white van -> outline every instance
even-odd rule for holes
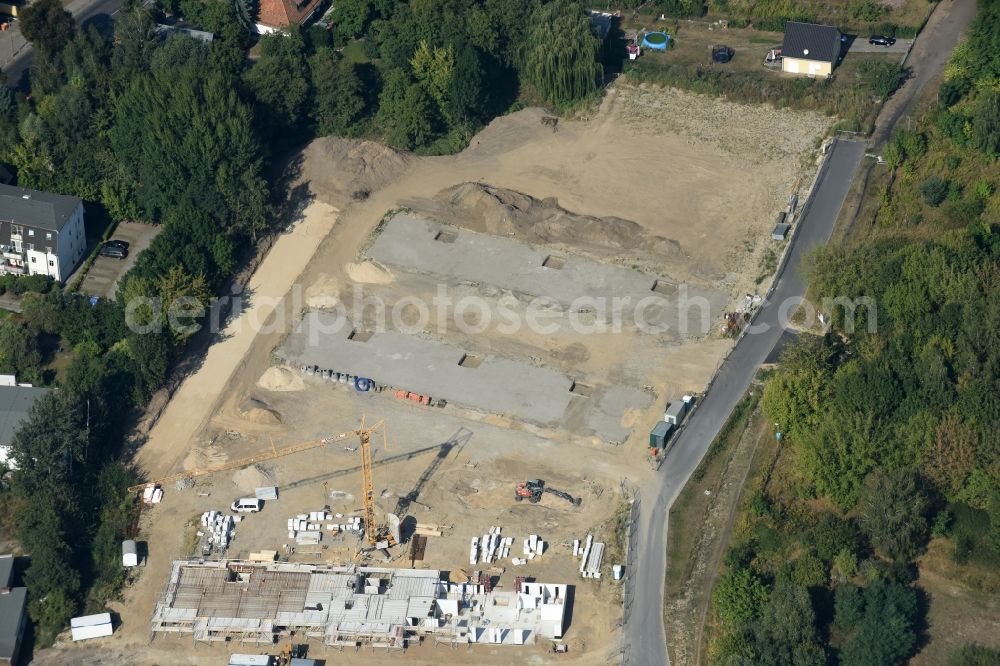
[[[252,498],[240,498],[233,502],[230,509],[234,512],[245,513],[255,513],[260,511],[263,504],[262,500],[250,497]]]

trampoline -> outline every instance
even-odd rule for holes
[[[652,32],[645,34],[642,40],[642,46],[648,48],[662,51],[666,51],[670,39],[669,35],[663,32]]]

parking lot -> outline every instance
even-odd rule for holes
[[[129,242],[129,254],[124,260],[110,257],[98,256],[84,278],[79,292],[91,296],[96,296],[104,298],[113,298],[120,279],[134,264],[139,253],[147,248],[159,231],[159,227],[149,224],[130,222],[120,224],[113,235],[113,239]]]

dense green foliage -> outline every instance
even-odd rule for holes
[[[766,478],[745,503],[745,517],[727,559],[728,571],[714,592],[718,630],[711,646],[719,663],[809,663],[811,656],[773,659],[758,639],[768,624],[784,624],[760,611],[751,630],[739,609],[761,595],[755,586],[732,584],[752,576],[766,587],[771,600],[784,579],[810,591],[818,633],[827,638],[827,659],[841,664],[874,665],[904,663],[915,651],[922,609],[911,583],[911,563],[922,554],[930,538],[949,538],[954,564],[995,568],[1000,560],[1000,380],[1000,334],[991,322],[1000,321],[1000,229],[997,214],[993,89],[1000,72],[1000,59],[994,43],[1000,33],[1000,2],[984,0],[966,45],[957,51],[935,110],[914,128],[896,132],[884,153],[895,180],[881,195],[879,223],[893,230],[819,250],[805,266],[810,297],[832,317],[832,330],[824,336],[804,339],[788,350],[767,383],[761,405],[782,433],[778,479]],[[884,212],[904,207],[921,211],[921,234],[907,234],[910,221]],[[954,657],[954,663],[977,663],[994,655],[970,646]],[[815,498],[826,510],[805,506],[802,498]]]

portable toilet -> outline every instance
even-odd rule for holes
[[[136,541],[132,540],[124,540],[122,543],[122,563],[124,567],[133,567],[138,566],[138,550]]]

